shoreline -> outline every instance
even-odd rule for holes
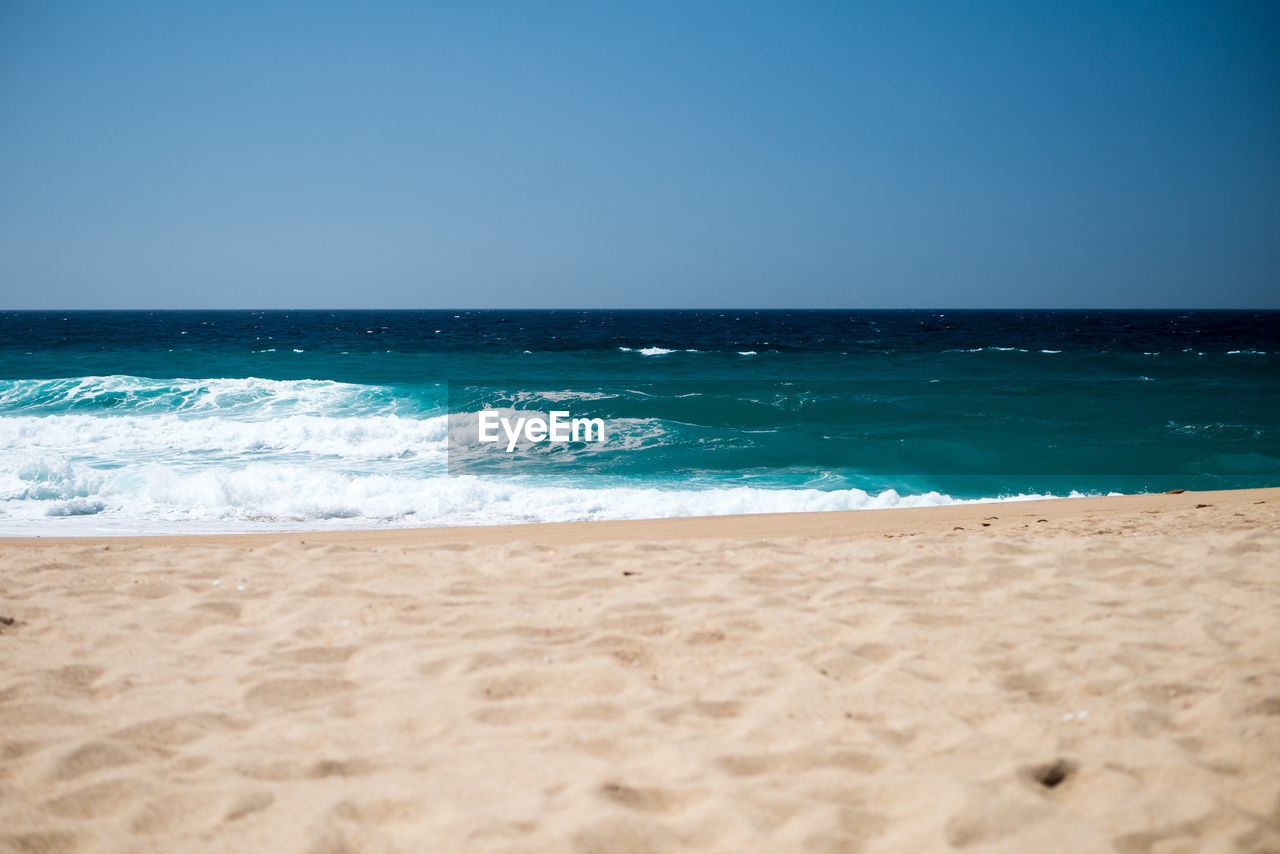
[[[512,541],[549,544],[566,544],[618,540],[731,538],[757,536],[789,537],[866,537],[949,533],[958,527],[979,526],[990,517],[998,517],[1001,523],[990,532],[1009,531],[1012,525],[1052,524],[1099,512],[1142,513],[1195,509],[1197,504],[1243,505],[1262,500],[1280,503],[1280,487],[1039,499],[972,504],[832,511],[534,523],[413,528],[366,528],[214,533],[134,534],[86,536],[0,536],[0,546],[87,545],[192,544],[219,544],[262,545],[275,542],[298,541],[351,544],[381,542],[398,545],[467,544],[482,545]]]

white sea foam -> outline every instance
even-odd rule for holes
[[[904,496],[890,490],[873,495],[858,489],[831,490],[751,488],[671,489],[619,486],[595,488],[460,476],[352,475],[305,465],[255,463],[187,472],[154,464],[127,471],[99,472],[72,465],[62,473],[66,480],[48,482],[51,490],[43,500],[17,500],[12,475],[0,477],[0,532],[7,534],[72,535],[90,533],[126,533],[467,525],[865,509],[928,506],[963,503],[938,493]]]
[[[666,355],[677,352],[696,353],[703,352],[697,349],[684,349],[684,351],[654,346],[641,348],[638,349],[622,346],[617,349],[622,352],[636,352],[643,356],[657,356]]]
[[[339,457],[349,460],[403,459],[408,456],[441,456],[446,448],[447,420],[444,415],[418,419],[390,415],[334,417],[295,415],[266,420],[242,420],[227,418],[185,418],[175,415],[123,416],[66,415],[62,416],[17,416],[0,419],[0,459],[11,454],[27,455],[49,452],[116,462],[123,466],[142,460],[217,453],[239,457],[275,453],[287,453]]]

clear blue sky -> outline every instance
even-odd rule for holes
[[[0,0],[0,308],[373,307],[1280,307],[1280,5],[1269,2],[862,3],[854,2],[77,3]]]

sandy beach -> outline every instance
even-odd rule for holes
[[[1280,489],[873,511],[484,528],[199,537],[0,540],[0,849],[21,852],[374,852],[951,851],[1280,852]]]

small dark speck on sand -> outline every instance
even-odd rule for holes
[[[1076,763],[1062,759],[1058,759],[1052,762],[1030,769],[1031,776],[1035,782],[1048,789],[1055,788],[1065,781],[1077,771]]]

